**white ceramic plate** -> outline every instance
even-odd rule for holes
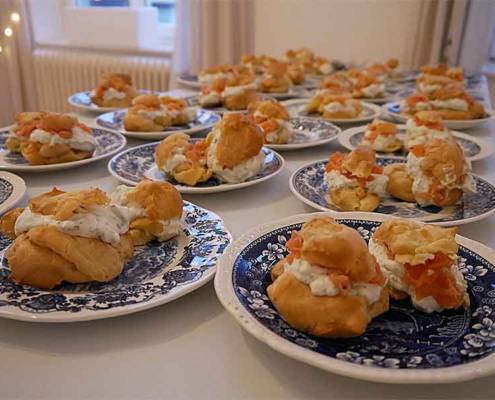
[[[475,161],[483,159],[492,155],[493,151],[492,147],[483,140],[477,138],[460,132],[452,131],[452,133],[459,143],[462,148],[467,159],[471,161]],[[361,144],[361,142],[367,129],[367,125],[358,127],[351,128],[344,131],[339,135],[339,140],[340,144],[351,151]],[[405,159],[406,155],[405,150],[400,150],[394,153],[380,152],[376,152],[377,157],[394,158],[398,158]],[[406,125],[398,125],[398,132],[397,136],[402,140],[404,139],[406,130]]]
[[[219,258],[232,239],[230,234],[221,218],[212,212],[185,201],[183,214],[184,230],[179,236],[162,243],[153,241],[146,245],[136,247],[133,257],[125,264],[122,273],[112,281],[105,283],[63,284],[52,290],[41,290],[25,285],[18,285],[8,280],[9,268],[4,256],[5,250],[13,241],[0,234],[0,317],[33,322],[76,322],[107,318],[125,315],[156,307],[177,299],[201,287],[213,278]]]
[[[21,201],[25,193],[26,189],[25,183],[23,179],[18,176],[8,172],[4,171],[0,171],[0,215],[12,208]]]
[[[79,110],[95,112],[96,113],[104,113],[117,110],[121,108],[109,107],[101,107],[93,103],[90,96],[91,91],[87,91],[85,92],[81,92],[73,94],[68,99],[69,104],[79,109]],[[148,90],[137,90],[142,94],[148,94],[152,92]]]
[[[326,339],[312,336],[296,330],[284,321],[268,297],[266,289],[271,284],[270,269],[288,253],[285,246],[292,230],[299,230],[302,223],[324,213],[294,215],[282,220],[268,222],[250,230],[230,245],[220,261],[215,279],[215,290],[221,303],[240,325],[256,338],[278,352],[294,359],[333,373],[353,378],[376,382],[411,384],[455,383],[470,380],[495,373],[494,339],[492,334],[495,317],[491,285],[495,278],[495,251],[473,241],[458,235],[460,268],[467,281],[471,304],[471,308],[428,314],[412,308],[408,300],[398,301],[392,299],[389,311],[373,319],[363,335],[348,339]],[[334,217],[341,222],[355,229],[368,241],[373,230],[388,217],[367,213],[342,213]]]
[[[22,155],[18,153],[11,153],[6,147],[5,143],[9,135],[9,128],[0,129],[0,170],[4,170],[24,172],[37,172],[56,171],[73,168],[98,161],[109,157],[121,151],[126,146],[126,139],[119,133],[97,128],[91,128],[97,143],[96,149],[92,157],[78,161],[48,165],[29,165]]]
[[[194,186],[189,186],[180,184],[174,180],[165,176],[157,167],[155,163],[154,156],[155,149],[160,142],[155,142],[131,148],[120,153],[110,160],[108,164],[108,170],[113,176],[125,184],[133,186],[137,185],[144,176],[156,180],[164,180],[168,181],[176,187],[179,192],[186,194],[200,194],[217,193],[239,189],[261,183],[274,177],[281,172],[285,164],[283,158],[277,153],[267,148],[263,148],[266,155],[264,167],[260,173],[244,182],[232,184],[220,182],[217,179],[211,178],[207,181]],[[191,139],[192,142],[199,139]]]
[[[326,121],[339,125],[359,123],[367,122],[379,117],[382,113],[382,108],[378,105],[365,102],[361,102],[363,110],[359,117],[352,119],[324,119]],[[319,119],[323,119],[320,114],[316,113],[309,114],[305,109],[310,100],[305,99],[296,99],[292,100],[284,101],[283,104],[287,109],[289,113],[292,117],[305,117]]]
[[[293,117],[290,121],[291,129],[294,135],[290,142],[286,144],[265,144],[265,147],[278,151],[290,151],[319,146],[332,141],[336,139],[341,132],[340,128],[327,121],[319,119],[299,117]]]
[[[409,203],[393,197],[387,194],[381,198],[380,206],[372,213],[396,217],[409,218],[415,219],[441,226],[456,226],[481,220],[487,218],[495,213],[495,187],[483,179],[471,173],[477,185],[477,193],[463,196],[460,202],[452,206],[442,208],[434,206],[422,207],[415,203]],[[318,210],[340,215],[343,211],[328,202],[328,186],[324,179],[325,170],[328,160],[323,160],[310,163],[302,167],[291,176],[289,186],[293,194],[304,203]],[[405,161],[397,158],[377,158],[377,164],[383,166],[392,163],[397,163]]]
[[[443,123],[447,128],[455,130],[460,130],[472,128],[478,126],[487,122],[495,118],[495,114],[494,110],[485,109],[486,116],[484,118],[471,120],[443,120]],[[403,123],[408,122],[406,121],[410,118],[401,114],[400,113],[400,107],[399,109],[400,102],[391,102],[383,105],[382,108],[384,113],[396,121]]]
[[[200,109],[197,110],[197,118],[193,121],[185,125],[181,125],[166,127],[163,131],[157,132],[141,132],[127,131],[124,126],[123,122],[123,118],[127,111],[125,109],[100,115],[95,120],[96,124],[104,128],[116,131],[129,138],[147,140],[160,140],[176,132],[182,132],[190,135],[208,130],[214,126],[221,118],[221,116],[211,111]]]

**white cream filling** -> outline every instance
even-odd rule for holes
[[[242,182],[258,174],[264,168],[265,157],[266,157],[262,149],[258,155],[257,155],[233,167],[232,169],[224,168],[218,164],[216,153],[216,149],[220,135],[220,131],[218,129],[214,129],[211,133],[213,136],[213,141],[209,146],[207,152],[207,163],[208,167],[217,178],[228,183],[235,183]]]
[[[368,98],[373,98],[377,97],[385,92],[385,85],[381,83],[376,83],[360,89],[363,95]]]
[[[144,118],[153,120],[157,118],[162,117],[166,114],[165,113],[163,109],[158,109],[160,110],[139,110],[138,109],[137,114]]]
[[[446,139],[450,138],[451,134],[448,129],[441,130],[431,129],[423,125],[419,126],[415,123],[413,119],[409,119],[406,123],[406,127],[405,144],[406,148],[410,148],[417,145],[423,144],[430,140],[435,139]]]
[[[451,99],[447,100],[431,100],[430,102],[433,107],[437,109],[448,109],[462,111],[468,111],[469,107],[468,103],[465,100],[461,99]]]
[[[246,91],[251,90],[255,90],[257,89],[257,85],[253,83],[251,84],[238,86],[234,86],[226,87],[222,93],[222,95],[225,99],[225,97],[238,96],[243,95]]]
[[[231,77],[233,73],[229,72],[217,72],[219,73],[201,74],[199,75],[198,80],[199,82],[204,83],[212,83],[215,79],[219,78],[223,78],[227,79]]]
[[[359,182],[355,179],[350,179],[335,170],[331,171],[325,174],[325,179],[328,185],[329,189],[333,190],[337,189],[341,189],[347,187],[357,187]],[[385,194],[388,180],[388,177],[382,174],[371,174],[375,179],[366,183],[365,188],[369,190],[372,193],[381,196]]]
[[[328,275],[330,270],[324,268],[315,266],[302,259],[294,259],[292,263],[286,262],[283,264],[284,268],[284,272],[292,274],[301,282],[309,286],[313,295],[318,296],[328,296],[332,297],[340,294],[340,288],[332,282]],[[352,288],[347,294],[351,296],[364,296],[368,304],[372,304],[379,300],[383,287],[376,284],[364,283],[354,283]]]
[[[441,85],[433,84],[427,85],[429,84],[420,83],[418,86],[421,91],[429,94],[438,89],[441,89],[442,87]]]
[[[401,73],[401,71],[399,67],[394,67],[396,68],[388,68],[388,75],[393,78],[398,77]]]
[[[406,103],[406,101],[401,101],[400,106],[401,111],[408,113],[411,112],[428,111],[432,109],[432,107],[430,103],[426,102],[418,102],[411,106]]]
[[[220,94],[214,91],[211,92],[205,95],[201,95],[199,98],[199,101],[202,106],[209,107],[214,106],[220,103],[221,102],[221,98]]]
[[[115,99],[123,99],[126,97],[126,93],[125,92],[121,92],[115,89],[110,87],[103,92],[103,100],[107,101]]]
[[[324,106],[324,111],[331,113],[344,112],[352,114],[356,113],[356,111],[355,107],[351,104],[347,105],[343,105],[339,102],[332,102]]]
[[[436,300],[431,296],[426,297],[418,301],[416,297],[415,289],[405,281],[405,268],[403,264],[394,260],[388,258],[386,246],[381,243],[377,243],[372,238],[369,242],[369,250],[371,254],[375,256],[382,272],[388,279],[389,285],[396,290],[404,292],[409,295],[414,306],[428,313],[444,311],[444,308],[438,304]],[[467,284],[457,265],[457,257],[450,270],[456,281],[456,285],[461,291],[465,293],[467,288]],[[435,257],[433,254],[424,254],[424,262]]]
[[[325,75],[329,74],[332,72],[332,68],[330,64],[328,63],[323,63],[325,64],[321,64],[318,68],[318,70],[321,74]]]
[[[372,148],[377,151],[386,151],[388,147],[396,143],[396,136],[394,135],[387,136],[379,135],[376,137],[374,141],[373,141],[366,139],[366,134],[365,134],[363,142],[363,144],[367,146]]]
[[[107,243],[118,243],[120,240],[120,235],[124,234],[129,230],[130,214],[126,208],[112,205],[108,206],[101,206],[94,205],[83,208],[81,206],[70,219],[63,221],[56,220],[50,215],[34,214],[28,206],[19,217],[15,224],[15,234],[19,235],[35,227],[44,226],[53,226],[59,231],[70,235],[88,238],[95,238]]]
[[[40,129],[35,129],[31,134],[29,140],[35,142],[52,145],[63,144],[68,146],[73,149],[89,152],[93,152],[96,147],[96,141],[92,135],[86,132],[78,126],[74,126],[72,129],[72,138],[63,138],[57,134],[48,132]]]

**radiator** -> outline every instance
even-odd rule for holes
[[[67,98],[73,93],[92,90],[97,85],[100,74],[107,72],[126,72],[131,74],[134,85],[137,89],[144,89],[158,91],[164,91],[168,90],[168,84],[170,59],[165,57],[138,56],[109,55],[52,49],[38,49],[33,52],[38,109],[47,111],[62,112],[74,111],[67,102]]]

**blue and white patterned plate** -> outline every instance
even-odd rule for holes
[[[468,91],[468,93],[476,102],[483,103],[487,104],[487,98],[478,92],[472,92]],[[409,97],[414,93],[417,91],[414,89],[406,89],[408,90],[403,90],[397,93],[397,97],[400,99],[405,99]]]
[[[402,76],[398,78],[387,78],[387,82],[390,83],[399,84],[414,81],[418,77],[419,73],[419,71],[415,70],[412,70],[408,71],[404,71],[402,72]]]
[[[97,143],[95,151],[92,157],[78,161],[48,165],[30,165],[24,157],[19,153],[11,153],[7,148],[5,143],[10,134],[8,128],[0,129],[0,170],[4,170],[24,172],[35,172],[56,171],[78,167],[90,163],[96,162],[109,157],[121,151],[126,146],[126,139],[122,135],[118,133],[96,128],[92,128],[92,134]]]
[[[363,110],[361,114],[357,118],[349,119],[334,119],[330,118],[325,120],[338,125],[354,123],[362,123],[370,121],[378,117],[382,114],[382,110],[380,106],[365,102],[361,102]],[[310,100],[297,99],[299,100],[294,100],[284,101],[283,104],[292,117],[298,117],[313,118],[323,120],[322,115],[317,113],[309,113],[306,111],[306,107]]]
[[[493,285],[495,278],[495,254],[493,250],[471,240],[458,236],[460,263],[460,269],[468,283],[468,288],[471,304],[468,310],[461,309],[428,314],[413,308],[408,300],[398,301],[391,299],[390,310],[372,320],[363,336],[346,339],[325,339],[309,335],[292,328],[281,316],[267,296],[267,287],[271,284],[270,269],[287,254],[286,243],[293,229],[299,230],[303,223],[319,214],[295,215],[286,219],[264,224],[247,232],[232,244],[221,259],[215,280],[216,293],[223,305],[249,333],[279,352],[298,360],[334,373],[364,380],[394,383],[440,383],[465,381],[490,374],[495,372],[495,292]],[[335,217],[339,222],[358,230],[366,241],[386,217],[368,213],[343,213]]]
[[[495,213],[495,187],[481,178],[473,174],[477,187],[477,194],[464,195],[461,202],[453,206],[442,208],[434,206],[421,207],[415,203],[408,203],[387,195],[381,199],[381,204],[373,213],[405,218],[411,218],[441,226],[456,226],[473,222],[486,218]],[[290,180],[290,188],[294,195],[307,204],[318,210],[334,213],[338,216],[341,212],[338,208],[328,203],[327,184],[324,179],[325,169],[328,161],[324,160],[309,164],[301,168],[293,174]],[[405,160],[394,158],[377,158],[377,164],[384,166],[391,163],[399,163]]]
[[[0,234],[0,249],[2,249],[2,263],[0,267],[0,317],[37,322],[72,322],[107,318],[136,312],[162,305],[185,295],[202,286],[213,278],[219,258],[231,241],[231,236],[221,218],[214,213],[190,203],[184,202],[184,229],[180,236],[162,243],[155,241],[143,246],[136,247],[134,255],[125,265],[122,273],[115,279],[107,283],[63,284],[51,291],[40,290],[29,286],[16,284],[7,279],[10,272],[3,250],[8,248],[13,241]]]
[[[483,159],[492,155],[493,150],[489,144],[482,140],[460,132],[452,131],[452,133],[462,148],[467,159],[471,161],[475,161]],[[343,132],[339,135],[339,140],[340,144],[351,151],[360,146],[368,126],[361,126],[348,129]],[[406,155],[406,151],[402,149],[393,153],[381,152],[376,152],[377,157],[396,158],[405,159]],[[406,125],[398,125],[398,132],[397,136],[403,141],[406,133]]]
[[[68,99],[69,104],[81,110],[94,112],[99,113],[103,113],[117,110],[120,108],[110,107],[101,107],[95,104],[91,100],[91,91],[87,91],[85,92],[81,92],[73,94]],[[152,92],[148,90],[137,90],[141,94],[148,94]]]
[[[264,146],[277,151],[289,151],[312,147],[319,146],[332,141],[336,139],[341,132],[341,129],[330,122],[324,120],[305,117],[293,117],[290,121],[291,129],[294,135],[290,142],[286,144],[267,144]]]
[[[196,110],[197,114],[196,119],[185,125],[181,125],[166,127],[160,132],[135,132],[126,130],[123,123],[123,118],[127,111],[125,109],[100,115],[95,119],[95,123],[100,126],[121,133],[121,134],[130,138],[148,140],[160,140],[170,135],[175,132],[182,132],[191,135],[197,133],[206,131],[212,128],[221,118],[221,116],[211,111],[200,109]]]
[[[223,106],[217,106],[213,107],[204,107],[204,109],[214,112],[218,114],[222,115],[225,113],[236,113],[247,114],[248,110],[247,109],[241,110],[230,110]],[[190,106],[194,106],[199,107],[199,95],[200,94],[192,96],[188,96],[184,98],[188,104]],[[262,93],[261,98],[263,100],[277,100],[271,96]]]
[[[144,176],[155,180],[166,180],[175,186],[181,193],[190,194],[197,194],[216,193],[238,189],[258,184],[274,177],[281,172],[285,164],[283,158],[277,153],[267,148],[262,148],[266,156],[263,170],[257,175],[243,182],[234,184],[221,182],[214,178],[210,178],[208,181],[192,186],[181,185],[173,179],[166,176],[163,172],[159,171],[155,163],[154,156],[155,148],[158,146],[159,142],[134,147],[124,151],[112,158],[108,164],[108,171],[116,178],[127,185],[136,186]],[[199,140],[201,139],[191,139],[191,141]]]
[[[464,120],[443,120],[443,124],[448,128],[454,130],[460,130],[472,128],[483,124],[495,118],[495,111],[493,110],[485,109],[485,115],[482,119]],[[400,114],[400,102],[392,102],[383,105],[382,108],[385,114],[394,120],[403,123],[407,122],[410,117]]]
[[[4,171],[0,171],[0,214],[4,213],[17,204],[21,201],[26,191],[26,186],[24,180],[18,176],[8,172]]]

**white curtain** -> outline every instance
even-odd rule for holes
[[[0,55],[0,127],[12,124],[14,118],[17,113],[27,110],[34,110],[36,107],[36,93],[33,81],[29,17],[26,7],[26,2],[22,0],[0,0],[0,33],[1,37],[0,44],[4,50]],[[10,17],[13,12],[19,13],[22,19],[17,23],[10,21]],[[10,38],[5,36],[3,32],[7,26],[12,28],[13,34]]]
[[[253,51],[253,0],[177,0],[176,31],[170,87],[175,87],[176,77],[184,73],[197,73],[203,68],[220,63],[236,63],[240,58],[242,54]]]

